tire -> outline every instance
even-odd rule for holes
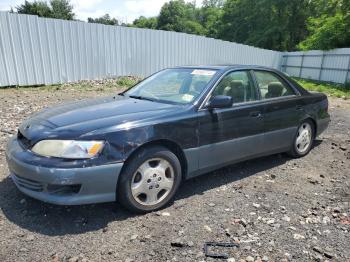
[[[140,150],[137,154],[127,161],[126,165],[120,176],[117,189],[117,200],[126,208],[133,212],[140,213],[144,213],[157,210],[168,204],[173,198],[181,182],[182,173],[181,169],[181,165],[176,155],[164,147],[158,146],[151,146]]]
[[[315,137],[315,128],[313,122],[310,120],[304,120],[299,126],[293,140],[293,144],[291,150],[287,153],[291,156],[295,158],[303,157],[309,153],[313,145]]]

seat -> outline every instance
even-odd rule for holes
[[[233,99],[233,102],[236,103],[243,102],[245,101],[244,94],[244,88],[243,81],[241,80],[232,80],[230,83],[230,95]]]
[[[268,91],[265,96],[265,98],[273,98],[282,96],[283,89],[284,89],[283,85],[279,82],[270,82],[268,86]]]

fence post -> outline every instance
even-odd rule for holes
[[[282,57],[282,61],[281,70],[284,72],[288,71],[287,70],[287,66],[288,56],[283,54]]]
[[[350,68],[350,53],[348,56],[349,58],[348,65],[346,73],[345,81],[344,84],[346,84],[348,79]]]
[[[326,55],[324,51],[323,52],[321,62],[319,73],[318,80],[321,81],[322,72],[323,68],[324,59]]]
[[[304,55],[304,52],[301,56],[301,61],[299,73],[299,78],[301,78],[303,66],[304,58],[305,53]]]

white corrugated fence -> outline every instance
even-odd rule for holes
[[[328,82],[343,83],[350,82],[350,48],[342,48],[328,51],[315,50],[304,52],[292,52],[284,53],[282,57],[282,62],[281,64],[282,70],[292,76],[302,78]]]
[[[278,68],[281,56],[279,52],[193,35],[181,33],[96,24],[81,22],[42,18],[35,16],[0,12],[0,86],[54,84],[82,80],[106,78],[127,75],[146,76],[163,68],[180,65],[215,64],[233,63],[262,65]]]
[[[127,75],[146,76],[163,68],[182,65],[231,64],[249,64],[266,66],[284,70],[289,74],[293,76],[344,83],[345,78],[350,79],[349,71],[350,49],[333,50],[325,55],[322,51],[283,53],[225,41],[182,33],[85,23],[86,22],[41,18],[35,16],[4,12],[0,12],[0,86],[21,86],[32,85],[53,84],[85,80],[109,78]],[[338,55],[329,56],[332,52]]]

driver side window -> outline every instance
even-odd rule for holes
[[[253,101],[257,100],[256,90],[249,76],[247,71],[236,71],[230,73],[224,77],[216,87],[213,93],[214,96],[219,95],[231,96],[233,99],[233,103],[239,103],[244,102]]]

